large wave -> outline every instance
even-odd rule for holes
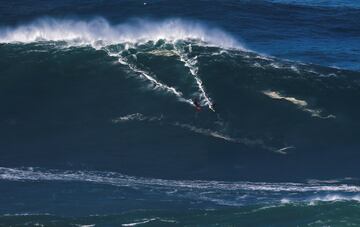
[[[21,25],[17,27],[6,27],[0,28],[0,43],[29,43],[45,41],[56,42],[64,41],[68,44],[77,46],[82,45],[91,45],[92,47],[106,51],[109,56],[116,57],[120,63],[127,66],[139,76],[152,84],[158,89],[174,95],[181,101],[189,104],[194,105],[192,100],[183,96],[182,92],[157,80],[155,76],[148,72],[127,61],[122,55],[124,50],[113,50],[107,47],[117,44],[136,45],[149,42],[162,40],[168,43],[173,43],[179,41],[190,41],[198,43],[196,44],[215,46],[225,48],[234,48],[244,50],[244,47],[235,39],[228,34],[216,28],[211,28],[199,22],[177,19],[169,19],[161,21],[153,21],[142,19],[133,19],[125,23],[113,25],[103,18],[98,17],[90,20],[61,19],[49,18],[42,18],[27,24]],[[186,53],[174,46],[174,52],[189,69],[195,80],[199,91],[199,98],[203,105],[207,106],[213,111],[215,111],[212,101],[206,92],[202,81],[197,73],[196,59],[189,59]]]
[[[26,24],[15,27],[6,27],[0,28],[0,43],[12,43],[17,42],[26,43],[40,41],[67,41],[76,44],[89,44],[93,46],[123,43],[132,43],[161,40],[160,39],[169,41],[182,40],[197,40],[207,44],[230,48],[238,48],[243,49],[243,46],[235,39],[225,32],[215,28],[211,28],[199,22],[177,19],[169,19],[161,21],[154,21],[142,19],[134,19],[121,24],[111,24],[104,18],[99,17],[89,20],[62,19],[48,18],[42,18]]]
[[[296,151],[303,145],[293,138],[301,138],[314,128],[325,127],[323,131],[336,131],[332,124],[339,123],[347,114],[350,122],[357,122],[352,117],[357,115],[352,108],[345,110],[337,107],[336,102],[340,102],[344,90],[350,92],[352,97],[357,97],[359,84],[357,74],[343,70],[293,62],[265,56],[246,50],[234,37],[218,29],[211,28],[201,23],[179,19],[170,19],[159,21],[150,21],[142,19],[136,19],[120,24],[112,24],[100,17],[89,20],[44,18],[15,27],[0,27],[0,43],[12,43],[2,45],[4,53],[13,53],[17,48],[23,49],[25,54],[15,55],[20,58],[32,59],[26,54],[37,49],[51,56],[62,56],[55,61],[61,63],[61,68],[65,65],[62,61],[75,49],[81,52],[81,59],[95,49],[100,58],[107,57],[119,70],[110,71],[117,75],[124,75],[142,81],[137,85],[146,86],[144,90],[156,93],[162,98],[151,100],[144,99],[140,106],[146,103],[151,103],[147,110],[126,108],[126,102],[119,104],[123,106],[123,112],[109,116],[109,121],[119,116],[133,116],[129,120],[144,121],[153,121],[154,117],[164,116],[160,122],[150,126],[165,125],[173,129],[220,141],[232,146],[252,148],[271,151],[281,154]],[[194,107],[202,106],[201,120],[195,120]],[[321,143],[328,140],[326,133],[316,133],[316,139]],[[291,131],[297,121],[307,125],[298,132]],[[49,49],[48,43],[56,42],[53,53],[53,44]],[[121,117],[114,122],[119,123],[126,117]],[[163,108],[170,103],[174,106],[170,108]],[[92,70],[93,63],[85,68]],[[287,134],[292,135],[290,139],[283,137]],[[98,60],[96,66],[104,66]],[[129,101],[137,91],[129,96]],[[335,99],[330,94],[338,94]],[[164,102],[165,97],[172,100]],[[337,134],[345,134],[342,130]]]

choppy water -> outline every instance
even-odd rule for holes
[[[350,1],[321,2],[317,1],[183,1],[176,4],[170,1],[106,1],[45,2],[25,1],[1,4],[0,13],[0,120],[0,225],[90,226],[179,225],[207,225],[342,226],[359,224],[359,166],[360,109],[357,101],[360,97],[359,46],[359,5]],[[202,111],[196,111],[195,99],[199,102]]]

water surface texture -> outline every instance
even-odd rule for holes
[[[145,1],[43,1],[27,0],[2,2],[0,10],[0,226],[230,226],[341,226],[360,225],[360,139],[360,4],[356,1],[273,0],[269,1],[165,1],[161,0]]]

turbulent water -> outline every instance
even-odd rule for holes
[[[85,1],[30,1],[2,3],[0,7],[0,188],[0,226],[205,226],[337,226],[360,225],[360,183],[359,179],[360,97],[360,32],[359,21],[360,5],[351,1],[190,1]]]

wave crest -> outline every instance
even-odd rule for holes
[[[89,20],[62,19],[48,18],[42,18],[30,23],[16,27],[6,27],[0,28],[0,43],[14,43],[19,42],[24,43],[28,43],[40,41],[69,41],[78,44],[84,44],[97,45],[123,43],[132,43],[161,40],[175,41],[176,40],[197,40],[206,44],[230,48],[245,49],[235,39],[226,33],[216,28],[210,28],[198,22],[188,21],[180,19],[169,19],[161,21],[152,21],[141,19],[134,19],[125,23],[114,25],[110,24],[106,19],[99,17]]]

